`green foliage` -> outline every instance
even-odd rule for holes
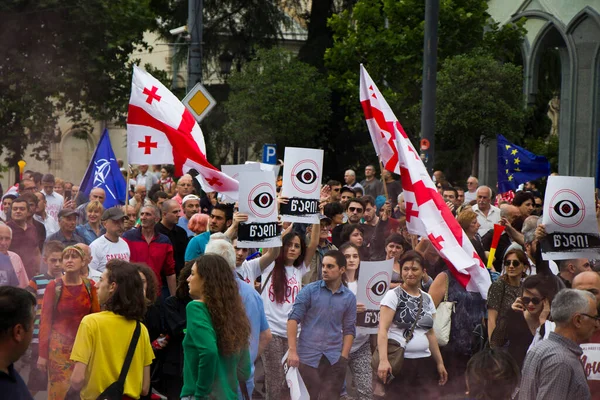
[[[220,75],[220,70],[212,71],[215,65],[219,69],[219,57],[227,51],[233,58],[233,63],[237,68],[252,58],[254,48],[258,46],[263,47],[268,47],[274,44],[281,35],[281,28],[291,22],[285,14],[278,1],[270,0],[203,0],[203,70],[207,76],[215,72]],[[156,14],[161,16],[156,29],[167,42],[179,41],[168,30],[188,24],[188,1],[176,0],[150,0],[151,8]],[[188,46],[178,46],[177,60],[183,63],[187,60]]]
[[[150,51],[142,36],[154,23],[155,15],[149,11],[149,0],[41,0],[34,2],[20,0],[2,6],[2,23],[0,27],[0,91],[0,124],[3,128],[3,133],[0,137],[0,151],[8,154],[10,164],[17,161],[29,143],[40,145],[33,154],[40,159],[47,159],[49,143],[59,138],[56,128],[57,116],[63,113],[73,124],[73,129],[80,130],[80,137],[90,130],[92,120],[123,119],[130,92],[132,62],[129,57],[136,51]]]
[[[240,72],[234,72],[229,80],[231,91],[229,98],[225,105],[228,121],[225,126],[225,132],[243,145],[250,144],[257,146],[270,142],[282,144],[286,146],[312,147],[320,130],[325,127],[330,113],[329,104],[330,93],[325,81],[315,68],[299,61],[288,52],[277,48],[269,50],[261,49],[257,50],[255,59],[244,65]]]
[[[481,52],[475,52],[446,59],[438,76],[436,119],[436,163],[443,166],[454,174],[450,178],[458,179],[471,173],[472,159],[476,157],[481,139],[484,143],[500,134],[512,141],[522,136],[526,113],[523,106],[522,83],[522,68],[510,63],[501,63],[488,54]]]
[[[328,23],[333,32],[334,45],[324,55],[329,74],[328,79],[335,97],[339,95],[339,105],[345,111],[335,114],[344,116],[344,120],[332,125],[346,131],[340,135],[343,139],[336,142],[338,151],[359,158],[360,163],[375,156],[371,147],[368,154],[356,154],[354,148],[368,148],[370,141],[359,101],[359,64],[363,63],[408,133],[413,138],[418,136],[420,128],[420,104],[421,92],[425,2],[417,0],[359,0],[351,11],[345,11],[332,17]],[[486,0],[440,0],[438,58],[438,66],[442,66],[445,59],[480,48],[500,60],[519,62],[520,54],[519,47],[524,34],[523,23],[501,26],[490,24]]]

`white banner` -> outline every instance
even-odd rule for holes
[[[579,258],[597,258],[600,247],[600,239],[596,217],[595,196],[594,190],[595,184],[593,177],[549,176],[544,201],[543,222],[548,235],[541,240],[543,260],[561,260]]]
[[[239,210],[241,213],[248,214],[248,223],[240,223],[238,230],[238,237],[237,246],[243,248],[255,248],[259,247],[264,248],[278,247],[282,246],[280,229],[278,224],[277,199],[275,180],[273,173],[269,171],[245,171],[239,172],[238,179],[240,183],[239,188]]]
[[[319,206],[324,150],[314,149],[299,148],[285,147],[283,182],[282,185],[282,196],[289,198],[289,204],[281,204],[280,211],[283,221],[313,224],[319,222]]]
[[[360,266],[356,297],[357,303],[361,303],[365,305],[366,311],[357,315],[357,333],[370,334],[376,334],[378,330],[380,307],[380,303],[388,289],[390,285],[393,269],[394,259],[372,262],[364,261],[360,263]]]

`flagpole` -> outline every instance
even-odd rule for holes
[[[129,195],[130,189],[129,191],[130,185],[129,187],[130,175],[131,168],[130,164],[127,164],[128,168],[127,169],[126,188],[126,195],[125,202],[125,206],[127,206],[129,201]]]
[[[384,178],[383,175],[384,167],[383,163],[380,158],[380,171],[381,179],[383,184],[384,194],[387,201],[389,198],[389,196],[386,183]]]

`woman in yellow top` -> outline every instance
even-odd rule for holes
[[[115,259],[107,262],[106,269],[97,283],[98,297],[104,311],[87,316],[82,321],[77,334],[70,359],[76,363],[71,378],[72,389],[81,390],[81,399],[94,400],[112,384],[118,380],[137,322],[143,320],[146,310],[146,302],[143,289],[143,283],[136,266],[128,262]],[[147,394],[150,386],[150,368],[154,355],[146,328],[142,323],[140,335],[125,382],[123,399],[137,399]]]

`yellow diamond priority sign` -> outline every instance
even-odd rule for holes
[[[188,93],[182,101],[182,102],[192,114],[198,122],[208,115],[212,109],[217,105],[216,100],[212,97],[208,91],[201,83],[197,83]]]

